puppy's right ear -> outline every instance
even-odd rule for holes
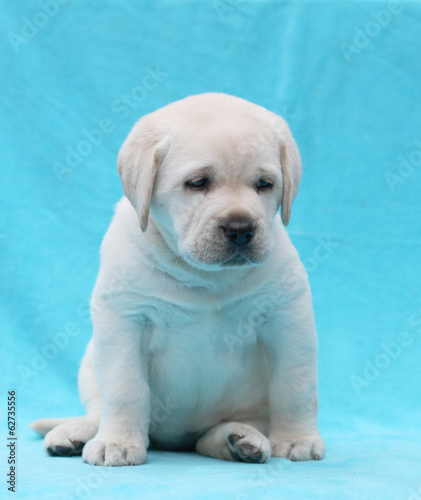
[[[168,136],[162,137],[162,133],[158,134],[150,127],[147,124],[147,120],[141,119],[133,128],[120,150],[118,158],[118,169],[122,183],[124,193],[131,203],[137,212],[139,218],[142,231],[146,231],[148,224],[149,212],[154,183],[158,169],[169,149],[170,143]]]

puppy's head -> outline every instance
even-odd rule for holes
[[[221,266],[225,268],[262,263],[268,256],[274,245],[272,228],[275,216],[280,206],[283,224],[287,225],[290,217],[291,205],[297,193],[301,175],[301,164],[298,150],[285,121],[267,110],[242,99],[222,94],[203,94],[181,100],[144,117],[136,124],[123,145],[119,155],[118,166],[125,194],[137,211],[142,231],[146,231],[149,217],[153,217],[171,249],[191,264],[206,269]]]

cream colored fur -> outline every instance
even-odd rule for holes
[[[166,449],[195,449],[200,453],[221,459],[265,462],[272,456],[296,460],[321,459],[325,449],[317,427],[317,343],[310,290],[305,271],[277,212],[281,208],[282,220],[287,226],[301,176],[300,155],[286,123],[268,110],[238,98],[221,94],[202,94],[179,101],[142,118],[131,131],[120,152],[118,166],[126,197],[121,200],[101,247],[101,265],[91,304],[94,331],[79,372],[80,395],[87,411],[85,418],[37,420],[32,427],[45,435],[45,449],[52,454],[79,454],[83,448],[83,461],[96,465],[129,465],[145,463],[148,445]],[[231,244],[222,228],[238,215],[253,221],[254,238],[242,248]],[[207,188],[199,190],[186,186],[186,182],[207,177]],[[270,181],[274,186],[266,190],[257,187],[260,180]]]

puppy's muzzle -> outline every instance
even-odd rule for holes
[[[232,218],[227,221],[221,228],[228,240],[235,245],[239,247],[243,246],[247,244],[253,239],[255,232],[255,228],[253,223],[250,219],[246,218]]]

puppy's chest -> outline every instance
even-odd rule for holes
[[[151,355],[169,353],[181,350],[184,354],[204,353],[208,356],[213,355],[234,354],[234,350],[238,351],[248,347],[252,347],[256,342],[259,330],[264,324],[266,320],[265,315],[259,312],[252,303],[239,302],[229,306],[221,307],[203,306],[192,309],[183,308],[177,305],[162,303],[155,307],[151,319],[151,328],[148,337],[148,350]]]
[[[265,373],[265,357],[259,337],[259,329],[254,323],[246,324],[251,305],[237,304],[226,308],[201,308],[194,311],[168,305],[160,308],[160,318],[156,317],[148,335],[147,352],[152,403],[159,401],[170,401],[175,409],[166,423],[167,426],[188,425],[195,429],[211,416],[216,407],[223,412],[233,408],[240,408],[263,398],[264,389],[256,390],[256,395],[252,396],[248,393],[250,387],[264,387]],[[193,413],[201,423],[191,420]]]

